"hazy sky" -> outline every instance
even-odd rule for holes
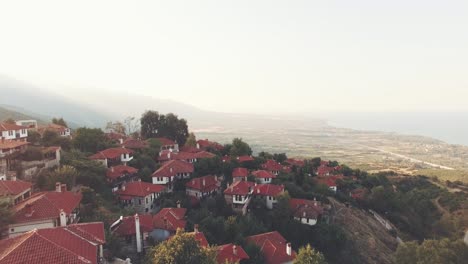
[[[160,98],[167,98],[195,105],[208,110],[243,112],[257,111],[262,112],[332,110],[395,110],[468,110],[468,0],[400,0],[384,1],[372,0],[240,1],[193,1],[128,1],[0,0],[0,73],[34,84],[65,93],[75,93],[79,88],[109,90],[116,93],[127,91]]]

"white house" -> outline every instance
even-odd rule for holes
[[[186,179],[190,178],[190,177],[194,171],[194,165],[185,161],[177,160],[172,160],[167,162],[166,162],[157,170],[152,174],[152,180],[153,184],[160,184],[166,186],[168,192],[172,192],[173,186],[175,180]]]
[[[27,127],[23,126],[20,126],[16,124],[4,123],[0,123],[0,140],[11,140],[26,141],[28,136],[28,132]]]
[[[117,165],[122,164],[126,165],[127,163],[133,159],[132,153],[133,155],[134,151],[133,150],[122,147],[120,148],[110,148],[99,152],[89,157],[91,159],[101,162],[105,167],[109,167]]]
[[[258,198],[263,199],[264,199],[266,207],[269,209],[273,209],[275,204],[277,203],[277,197],[283,193],[284,193],[284,186],[282,185],[266,184],[257,184],[254,188],[253,195]]]
[[[146,213],[151,212],[154,208],[154,203],[157,198],[163,193],[165,189],[165,185],[159,185],[138,181],[130,182],[123,185],[121,189],[115,192],[118,196],[121,203],[125,206],[131,207],[140,213]]]

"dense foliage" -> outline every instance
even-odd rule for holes
[[[176,141],[180,146],[184,145],[186,141],[189,134],[188,129],[187,121],[184,119],[179,119],[178,116],[171,113],[164,115],[160,114],[156,111],[146,111],[142,116],[140,120],[141,126],[141,136],[146,139],[153,138],[161,137],[165,137]]]

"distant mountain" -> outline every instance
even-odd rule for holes
[[[45,124],[46,122],[36,117],[25,114],[21,112],[16,111],[11,109],[9,109],[3,106],[0,106],[0,121],[2,121],[12,118],[10,119],[19,120],[28,120],[33,119],[37,121],[41,124]]]
[[[0,98],[0,105],[11,110],[15,111],[19,109],[21,113],[32,116],[62,117],[69,122],[89,126],[103,126],[107,120],[113,119],[110,114],[97,111],[90,106],[50,92],[35,86],[31,85],[0,75],[0,90],[2,95]]]

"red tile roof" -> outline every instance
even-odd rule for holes
[[[136,234],[135,223],[135,215],[131,216],[128,216],[123,218],[121,224],[117,226],[117,228],[113,231],[116,233],[121,236],[127,236],[134,235]],[[149,214],[140,214],[142,215],[138,215],[140,224],[140,231],[143,232],[151,232],[155,229],[153,225],[153,216]]]
[[[273,160],[269,159],[263,165],[262,163],[262,168],[263,168],[269,171],[281,171],[283,167],[282,165]]]
[[[284,187],[283,185],[265,184],[256,184],[258,185],[254,186],[254,190],[253,194],[255,195],[270,196],[275,196],[279,195],[284,192]]]
[[[31,190],[32,185],[31,183],[20,180],[13,181],[7,180],[3,181],[0,181],[0,197],[3,196],[15,196],[24,192],[28,190],[28,189]]]
[[[267,233],[251,236],[246,238],[246,243],[253,243],[259,246],[265,258],[267,264],[279,264],[294,260],[296,255],[295,251],[291,249],[291,255],[288,255],[286,250],[287,242],[279,232],[275,231],[273,232]]]
[[[137,140],[139,139],[128,138],[130,139],[126,139],[121,145],[125,147],[125,148],[134,149],[143,149],[149,147],[149,143],[147,141]]]
[[[247,259],[249,259],[249,257],[242,247],[231,243],[231,244],[222,245],[218,247],[217,248],[217,262],[220,264],[225,264],[226,262],[231,263],[238,263],[242,260]]]
[[[122,165],[117,165],[119,166],[114,166],[110,168],[106,171],[106,175],[108,179],[113,180],[114,180],[125,175],[130,175],[134,174],[138,172],[138,169],[134,168],[130,166]]]
[[[238,181],[236,182],[235,182],[227,188],[225,189],[224,194],[229,195],[248,195],[255,185],[255,183],[247,181]]]
[[[174,176],[178,173],[193,173],[194,171],[194,165],[190,163],[184,161],[178,160],[172,160],[165,163],[157,170],[152,174],[152,177],[169,177]]]
[[[231,159],[233,159],[229,156],[223,156],[222,159],[223,162],[231,162]]]
[[[144,197],[149,195],[153,193],[159,193],[164,191],[165,190],[165,186],[164,185],[160,185],[144,182],[138,181],[134,181],[136,182],[132,182],[126,183],[123,188],[115,193],[121,196]]]
[[[209,245],[207,240],[203,232],[193,232],[190,234],[194,234],[195,238],[200,244],[201,247],[208,247],[208,245]]]
[[[242,162],[241,163],[243,162],[254,161],[254,158],[251,156],[240,156],[238,157],[237,158],[238,162]]]
[[[197,143],[200,148],[201,149],[205,149],[212,148],[216,150],[221,150],[225,148],[220,144],[216,142],[208,141],[210,140],[206,139],[204,140],[198,140]]]
[[[345,177],[342,175],[333,175],[331,176],[320,176],[316,178],[316,181],[320,184],[324,184],[328,186],[329,187],[335,187],[337,186],[337,182],[339,179],[343,179]]]
[[[110,140],[115,141],[119,141],[120,139],[124,139],[127,137],[123,134],[114,132],[108,132],[110,133],[105,133],[105,136]]]
[[[186,188],[194,189],[199,191],[202,192],[210,192],[219,188],[220,184],[218,181],[216,176],[209,175],[198,178],[194,178],[187,182],[186,184]]]
[[[153,218],[153,227],[157,229],[161,229],[171,231],[175,231],[179,228],[184,229],[186,224],[185,216],[187,209],[183,208],[162,208]]]
[[[184,146],[178,149],[182,152],[185,152],[194,153],[202,151],[203,150],[198,149],[195,147],[184,145],[186,146]]]
[[[17,125],[16,124],[4,123],[0,123],[0,132],[5,131],[10,131],[15,130],[15,131],[23,129],[27,129],[29,127]]]
[[[291,198],[289,201],[289,204],[294,216],[297,217],[302,218],[306,217],[312,219],[316,219],[319,215],[323,214],[323,208],[319,202],[310,200],[300,199]]]
[[[205,151],[203,151],[195,153],[195,157],[198,159],[208,158],[212,158],[216,156],[215,154]]]
[[[78,207],[82,198],[82,194],[68,191],[58,192],[50,191],[52,192],[45,192],[37,193],[13,207],[14,213],[14,222],[19,223],[28,222],[45,219],[52,219],[59,218],[61,208],[68,215],[76,208]]]
[[[255,178],[276,178],[276,176],[268,171],[264,170],[256,170],[258,171],[253,171],[252,174]]]
[[[247,177],[249,172],[248,173],[248,169],[239,167],[240,168],[235,168],[232,173],[232,177]]]
[[[104,236],[104,227],[103,223],[85,223],[87,224],[74,225],[45,229],[33,230],[13,238],[2,240],[0,242],[0,263],[10,264],[17,263],[50,263],[54,264],[65,263],[77,264],[90,263],[98,263],[98,245],[105,243]]]
[[[104,159],[114,159],[118,158],[123,154],[131,154],[134,152],[130,149],[129,149],[121,147],[122,148],[110,148],[99,152],[91,156],[90,155],[90,159],[95,159],[99,160]]]
[[[6,140],[0,140],[0,149],[12,149],[24,146],[30,144],[29,142],[24,141]]]

